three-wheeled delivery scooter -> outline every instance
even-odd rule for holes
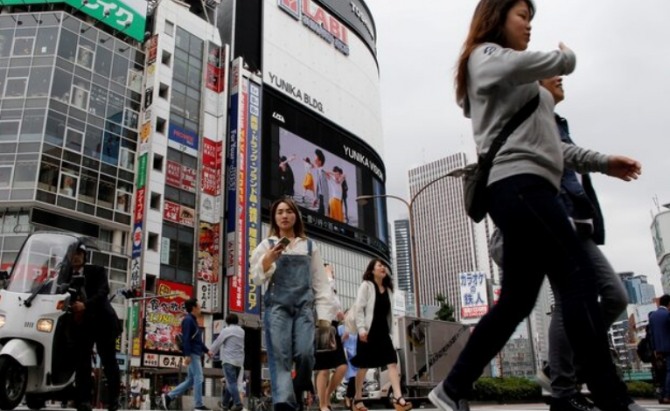
[[[88,249],[97,249],[94,239],[75,234],[58,232],[35,232],[26,239],[10,271],[0,273],[0,279],[5,280],[6,286],[0,292],[0,410],[11,410],[18,406],[25,395],[26,405],[33,410],[43,408],[48,399],[65,401],[71,398],[75,367],[71,329],[74,316],[69,307],[83,291],[83,276],[71,276],[70,259],[76,249],[83,244]]]

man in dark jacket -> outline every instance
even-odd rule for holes
[[[591,260],[595,269],[595,280],[600,298],[600,305],[605,325],[609,328],[627,306],[627,294],[621,280],[598,246],[604,244],[604,225],[602,213],[589,174],[579,174],[566,166],[561,179],[561,191],[559,197],[578,235],[581,245]],[[561,298],[556,298],[556,304],[552,313],[552,318],[549,330],[549,371],[543,370],[538,373],[538,380],[542,386],[552,392],[551,411],[581,411],[593,409],[593,405],[577,390],[577,370],[574,363],[574,354],[567,337],[563,321],[562,309],[559,303]],[[565,97],[561,77],[557,76],[540,82],[552,95],[556,104],[560,103]],[[567,120],[555,114],[555,118],[562,143],[574,144],[570,136]]]
[[[670,295],[665,294],[660,297],[658,309],[650,315],[649,320],[652,346],[656,357],[664,357],[666,366],[665,385],[661,385],[661,398],[660,402],[665,404],[670,403],[670,313],[669,309],[670,305]]]
[[[71,257],[71,267],[70,280],[80,278],[79,283],[84,285],[80,288],[78,300],[72,304],[75,319],[73,333],[75,338],[76,362],[76,375],[75,379],[77,396],[76,400],[78,411],[91,411],[92,375],[92,356],[94,343],[104,370],[108,387],[108,411],[116,411],[119,407],[118,401],[120,386],[120,378],[118,364],[116,358],[116,340],[120,333],[119,320],[109,301],[110,290],[105,268],[101,266],[86,264],[86,247],[82,244],[73,253]]]
[[[187,376],[185,380],[171,391],[161,396],[161,405],[164,410],[167,410],[172,400],[179,396],[183,395],[186,391],[192,387],[193,391],[195,410],[201,410],[210,411],[203,403],[202,391],[204,378],[201,360],[205,353],[209,351],[203,341],[202,334],[198,326],[197,319],[201,311],[196,299],[191,297],[184,304],[187,313],[181,323],[182,343],[184,359],[184,363],[188,368]]]

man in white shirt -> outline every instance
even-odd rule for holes
[[[208,354],[211,358],[220,347],[220,354],[226,385],[223,395],[223,407],[225,411],[232,400],[233,404],[229,411],[241,411],[243,408],[238,387],[238,378],[244,365],[244,347],[245,331],[238,325],[239,320],[237,315],[232,313],[227,315],[225,320],[227,324],[213,343]]]

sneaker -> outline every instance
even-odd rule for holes
[[[229,410],[232,411],[242,411],[243,409],[243,408],[242,404],[238,404],[240,405],[233,405],[231,409]]]
[[[428,395],[429,400],[441,411],[470,411],[468,401],[465,399],[461,399],[457,401],[454,399],[450,398],[444,388],[442,383],[439,383]],[[636,411],[635,409],[630,411]]]
[[[170,397],[166,394],[162,394],[161,397],[161,408],[165,411],[167,411],[169,408],[171,401],[172,401]]]
[[[552,398],[550,407],[550,411],[600,411],[595,405],[584,396],[581,393],[577,393],[568,397],[560,398]]]
[[[539,369],[535,376],[535,379],[542,389],[552,394],[552,391],[550,373],[549,366]]]
[[[207,407],[203,405],[204,406],[195,407],[194,410],[201,411],[210,411],[212,410]]]

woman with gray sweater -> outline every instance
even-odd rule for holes
[[[479,0],[456,70],[456,95],[466,117],[471,118],[475,142],[479,156],[485,155],[504,126],[513,115],[539,94],[539,104],[532,114],[513,131],[495,157],[488,181],[487,210],[503,237],[503,275],[500,299],[475,327],[467,344],[447,378],[430,393],[429,398],[442,411],[469,410],[468,401],[473,384],[493,358],[503,347],[520,322],[531,313],[545,275],[559,288],[567,335],[575,352],[576,362],[584,365],[585,378],[596,406],[602,410],[625,411],[641,408],[628,397],[625,385],[617,375],[609,351],[606,329],[599,309],[592,264],[580,243],[564,209],[557,198],[564,163],[578,172],[601,172],[627,181],[636,178],[640,172],[640,164],[626,157],[606,155],[561,143],[554,119],[554,101],[550,93],[539,86],[538,81],[552,76],[569,74],[575,69],[576,55],[561,43],[556,51],[527,51],[535,8],[531,0]],[[563,411],[552,404],[551,411]]]

